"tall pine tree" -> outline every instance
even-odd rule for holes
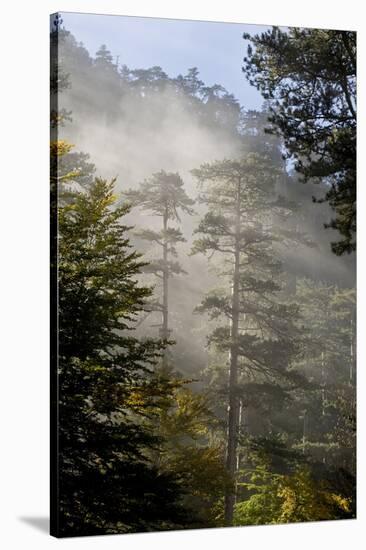
[[[258,391],[258,387],[249,383],[256,375],[256,381],[267,387],[270,380],[274,391],[284,377],[297,384],[298,377],[289,370],[293,358],[298,351],[297,341],[299,334],[295,324],[298,314],[298,307],[281,303],[277,297],[281,290],[281,263],[277,257],[274,245],[276,239],[289,239],[294,237],[285,227],[276,222],[291,215],[290,204],[282,197],[276,195],[275,189],[278,173],[268,158],[250,152],[239,160],[227,160],[204,165],[193,171],[201,186],[201,200],[208,208],[196,231],[199,237],[194,244],[193,251],[211,255],[218,254],[223,261],[219,274],[227,285],[226,289],[209,293],[197,309],[208,314],[210,318],[218,320],[218,324],[208,339],[219,349],[229,354],[229,370],[227,386],[228,413],[227,424],[227,470],[234,480],[238,464],[237,454],[240,426],[241,406],[247,399],[246,392]],[[225,521],[227,525],[232,525],[235,491],[227,491],[225,502]]]
[[[128,190],[124,195],[132,204],[161,218],[162,227],[160,231],[156,231],[149,229],[142,229],[137,233],[139,237],[159,247],[161,254],[150,262],[147,269],[157,277],[162,283],[161,296],[161,301],[152,306],[162,312],[162,321],[160,331],[161,338],[165,340],[169,339],[171,332],[169,325],[169,279],[173,276],[184,272],[180,263],[172,258],[177,257],[176,245],[186,241],[180,229],[172,226],[170,222],[180,222],[180,212],[191,215],[193,213],[192,206],[194,201],[185,193],[183,179],[176,173],[168,173],[162,170],[143,182],[138,190]],[[168,353],[165,352],[163,358],[163,371],[168,368]]]

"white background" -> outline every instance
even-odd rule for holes
[[[365,348],[365,192],[366,188],[365,157],[365,111],[366,19],[362,17],[362,1],[306,0],[215,1],[185,0],[181,2],[162,1],[68,0],[27,2],[9,1],[3,3],[0,22],[1,90],[0,113],[1,162],[0,167],[0,313],[1,317],[0,382],[0,477],[0,546],[5,549],[83,548],[172,549],[177,550],[197,547],[255,549],[267,547],[274,549],[343,549],[352,546],[352,550],[365,547],[366,503],[365,418],[366,391],[364,370]],[[70,11],[199,19],[248,23],[290,25],[358,30],[359,62],[359,145],[358,243],[359,319],[358,328],[359,346],[358,411],[359,431],[358,520],[299,525],[208,530],[56,540],[47,535],[48,497],[48,352],[48,50],[48,14],[57,11]]]

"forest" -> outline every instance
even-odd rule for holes
[[[356,48],[354,32],[272,27],[259,35],[244,35],[251,45],[243,53],[242,78],[262,92],[263,110],[249,110],[221,85],[206,86],[196,66],[177,76],[168,76],[161,67],[129,68],[103,44],[94,57],[55,17],[51,31],[51,290],[58,299],[53,308],[58,330],[53,348],[52,379],[58,391],[51,393],[57,466],[51,486],[51,527],[56,537],[348,519],[356,518],[356,291],[355,287],[356,213]]]

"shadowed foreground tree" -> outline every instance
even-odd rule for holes
[[[244,38],[251,41],[243,70],[249,82],[259,90],[270,105],[271,111],[269,131],[283,136],[288,158],[295,158],[295,169],[303,176],[304,181],[327,182],[327,190],[324,197],[313,201],[320,202],[327,201],[335,212],[335,218],[325,225],[339,231],[342,240],[332,243],[332,249],[335,254],[349,253],[355,250],[356,212],[356,32],[346,31],[290,28],[286,31],[275,27],[261,34],[253,37],[245,33]]]
[[[212,411],[212,404],[209,395],[192,390],[189,386],[189,381],[170,375],[166,382],[167,391],[155,405],[154,429],[160,436],[160,444],[151,454],[153,463],[160,469],[164,471],[174,472],[184,490],[182,503],[191,515],[191,528],[223,526],[218,513],[218,505],[222,500],[226,487],[231,486],[231,481],[226,471],[225,464],[225,451],[223,442],[214,438],[214,433],[218,428],[219,422]],[[138,407],[143,403],[144,395],[139,391]]]
[[[60,109],[58,105],[59,98],[59,94],[69,88],[70,88],[70,83],[69,74],[64,71],[59,58],[59,48],[68,36],[68,32],[62,29],[61,28],[62,20],[57,13],[52,23],[52,29],[50,33],[50,127],[53,140],[57,133],[57,127],[64,125],[65,121],[71,121],[71,113],[64,109]]]
[[[144,416],[146,410],[138,410],[133,405],[137,390],[144,391],[149,397],[148,404],[151,415],[154,403],[167,393],[167,386],[154,380],[150,372],[164,350],[161,340],[137,340],[133,334],[134,321],[152,291],[138,285],[136,278],[143,264],[138,253],[132,250],[126,235],[127,227],[121,224],[121,218],[129,211],[127,206],[114,208],[113,182],[97,179],[86,192],[74,192],[74,198],[59,208],[59,496],[59,529],[57,534],[63,536],[142,531],[178,528],[187,525],[188,517],[180,503],[181,488],[175,475],[157,469],[147,458],[149,451],[158,445],[159,439],[149,428]]]

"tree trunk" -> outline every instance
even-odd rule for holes
[[[239,286],[240,264],[240,182],[238,185],[238,206],[236,218],[235,247],[234,273],[233,277],[232,294],[232,313],[230,337],[231,344],[230,349],[229,391],[228,419],[227,452],[227,459],[226,464],[227,470],[232,479],[235,478],[237,459],[238,427],[239,423],[239,403],[237,391],[238,375],[238,346],[239,324]],[[225,497],[225,524],[229,527],[233,522],[233,512],[235,501],[235,489],[227,489]]]
[[[163,253],[163,308],[162,331],[162,339],[169,339],[168,316],[168,280],[169,276],[168,267],[168,244],[167,239],[165,234],[164,236]],[[162,363],[163,370],[166,371],[168,366],[167,350],[165,349],[164,351]],[[163,219],[164,234],[167,231],[168,217],[167,208],[166,210]]]
[[[351,331],[350,340],[350,360],[349,379],[349,384],[351,385],[353,384],[354,374],[354,333],[353,318],[351,318],[350,325],[350,333]]]

